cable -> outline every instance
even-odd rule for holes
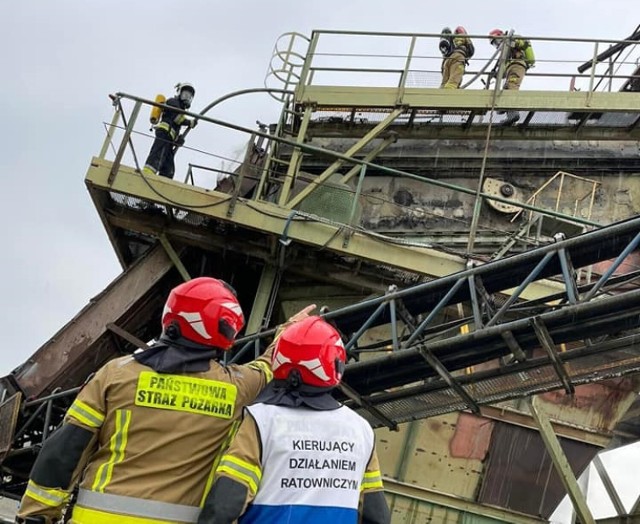
[[[323,249],[340,233],[340,229],[345,227],[390,244],[422,248],[430,248],[463,257],[468,258],[467,253],[436,243],[415,242],[392,237],[359,227],[348,226],[326,219],[318,217],[308,219],[329,224],[338,227],[338,231],[328,240],[322,248]],[[215,207],[230,201],[232,197],[223,200],[212,204],[194,205],[175,201],[163,194],[155,188],[140,169],[139,172],[147,185],[155,194],[173,205],[189,209],[203,209]],[[383,203],[389,204],[402,210],[412,209],[408,206],[402,206],[394,201],[377,196],[369,195],[362,195],[367,199],[377,199]],[[238,164],[243,164],[239,161],[194,148],[186,148],[193,151],[200,152],[209,156],[229,160]],[[247,201],[246,205],[258,213],[277,218],[283,218],[280,214],[270,213],[251,205]],[[355,194],[354,190],[346,185],[343,189],[347,193]],[[446,217],[452,221],[457,221],[466,225],[464,220],[453,217]],[[484,228],[495,233],[505,233],[497,228]],[[324,185],[313,180],[307,182],[318,187]],[[427,210],[421,209],[426,215],[439,216]],[[281,175],[283,179],[296,177],[285,173]],[[528,236],[522,239],[534,241],[535,237]],[[141,132],[134,132],[150,138],[152,136]],[[260,168],[253,166],[248,167],[258,172]],[[274,170],[269,174],[277,174]]]

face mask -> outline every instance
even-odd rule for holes
[[[191,103],[193,99],[193,95],[191,92],[187,91],[182,91],[180,95],[180,100],[184,103],[187,108],[190,107]]]

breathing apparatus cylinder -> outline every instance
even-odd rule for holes
[[[163,109],[157,106],[152,106],[150,116],[150,121],[152,125],[156,125],[160,119]],[[154,101],[161,104],[166,102],[166,98],[163,94],[159,94],[155,97]]]
[[[439,42],[439,49],[443,57],[445,57],[451,54],[453,48],[452,35],[452,30],[448,27],[444,27],[441,32],[442,35]]]
[[[529,44],[524,50],[524,54],[525,60],[528,68],[533,67],[535,64],[535,57],[533,49],[530,43]]]

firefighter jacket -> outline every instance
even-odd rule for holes
[[[338,524],[359,522],[359,505],[365,508],[368,494],[376,494],[374,498],[380,505],[361,520],[365,523],[387,523],[389,518],[375,447],[374,432],[366,421],[350,409],[335,402],[335,409],[315,409],[299,404],[295,407],[257,403],[245,409],[245,417],[231,446],[223,456],[217,471],[217,478],[212,491],[213,503],[205,505],[198,523],[215,524],[227,524],[243,513],[238,523],[273,523]],[[246,497],[234,511],[225,511],[220,501],[225,500],[232,504],[237,493],[233,484],[245,486],[242,494]]]
[[[272,348],[250,364],[224,366],[212,360],[208,370],[188,373],[158,373],[129,356],[111,360],[84,386],[67,412],[64,425],[47,440],[34,466],[18,516],[44,515],[48,522],[59,517],[69,497],[76,476],[80,476],[79,491],[71,522],[78,524],[103,524],[116,522],[120,524],[189,523],[196,522],[222,452],[228,445],[231,434],[237,427],[243,407],[251,402],[272,377],[270,366]]]
[[[163,130],[169,134],[172,140],[175,140],[179,135],[181,126],[189,125],[190,121],[183,113],[179,113],[165,108],[162,113],[161,120],[159,124],[155,128]],[[177,108],[181,110],[185,109],[180,101],[178,97],[173,97],[166,100],[165,105]]]
[[[535,58],[530,41],[514,34],[513,40],[509,49],[508,60],[507,64],[515,63],[519,63],[527,69],[534,66],[535,62]]]
[[[465,60],[472,58],[475,52],[475,48],[470,38],[466,36],[455,36],[452,40],[451,54],[457,52],[463,55]]]

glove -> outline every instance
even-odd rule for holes
[[[189,120],[189,126],[191,129],[195,128],[198,122],[198,120],[196,119],[193,119]]]

